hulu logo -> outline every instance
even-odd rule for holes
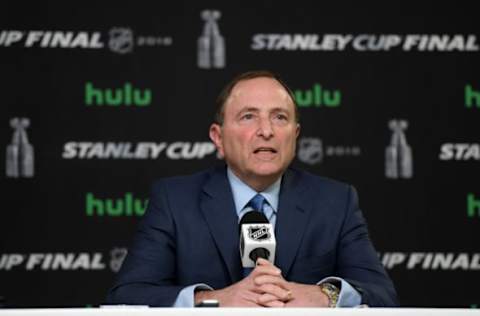
[[[332,90],[332,91],[325,89],[319,84],[315,83],[312,88],[304,91],[300,90],[295,90],[294,95],[297,103],[299,107],[336,107],[340,106],[341,102],[341,92],[338,90]]]
[[[469,193],[467,196],[467,213],[468,217],[472,218],[475,217],[480,217],[480,199],[476,199],[474,195],[475,194]]]
[[[134,198],[133,194],[130,192],[125,193],[124,197],[115,199],[105,199],[97,198],[90,192],[86,194],[86,215],[90,217],[95,216],[108,216],[112,217],[127,216],[142,216],[145,212],[148,200],[146,199],[142,199]]]
[[[466,85],[465,88],[465,105],[467,108],[471,108],[475,106],[475,107],[480,108],[480,91],[477,91],[473,89],[472,88],[470,85]]]
[[[96,105],[97,106],[132,106],[145,107],[150,105],[152,100],[152,93],[150,89],[141,90],[133,87],[131,83],[128,82],[124,84],[122,88],[112,89],[105,89],[95,88],[91,82],[87,82],[85,86],[85,104],[88,106]]]

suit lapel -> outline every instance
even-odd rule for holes
[[[282,270],[282,274],[286,277],[296,256],[298,250],[310,215],[310,209],[308,206],[308,201],[301,196],[307,188],[306,184],[301,182],[300,177],[297,172],[287,169],[282,181],[282,185],[280,193],[279,203],[275,230],[275,234],[277,242],[276,257],[275,264]]]
[[[232,283],[239,281],[242,277],[241,262],[239,252],[239,239],[238,218],[235,209],[232,192],[226,174],[226,167],[215,169],[211,177],[205,184],[203,188],[204,193],[201,199],[200,206],[202,212],[205,218],[211,234],[219,251],[229,273]]]

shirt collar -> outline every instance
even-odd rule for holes
[[[276,214],[278,208],[278,204],[280,188],[281,181],[282,177],[278,179],[271,185],[263,191],[259,192],[256,191],[246,184],[236,176],[228,166],[227,171],[227,177],[229,181],[232,191],[237,215],[243,210],[248,202],[258,193],[262,194],[272,208],[275,214]]]

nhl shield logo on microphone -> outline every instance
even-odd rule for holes
[[[270,239],[271,235],[269,231],[269,227],[263,225],[261,226],[253,226],[248,228],[248,235],[250,239],[257,241],[262,241]]]

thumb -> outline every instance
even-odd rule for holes
[[[265,266],[272,265],[274,264],[270,263],[271,262],[263,258],[258,258],[256,262],[256,266]]]

